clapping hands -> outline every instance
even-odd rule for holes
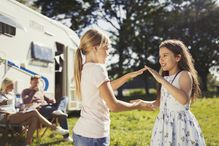
[[[130,100],[131,103],[138,105],[139,109],[138,107],[139,110],[154,111],[156,109],[153,104],[154,103],[150,103],[146,101],[139,99],[135,99],[137,100]]]
[[[152,73],[151,74],[157,81],[157,82],[161,83],[163,79],[163,78],[158,72],[151,68],[146,65],[145,64],[144,68],[140,69],[140,70],[128,73],[127,75],[129,78],[133,78],[137,76],[142,74],[143,72],[147,70],[148,71],[150,72],[148,73]]]

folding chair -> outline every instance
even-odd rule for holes
[[[54,122],[57,127],[59,122],[59,117],[63,116],[64,115],[60,115],[52,114],[52,118],[51,121],[52,125]],[[42,135],[40,136],[43,137],[44,136],[49,127],[46,127]]]

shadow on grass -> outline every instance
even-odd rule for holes
[[[80,117],[80,111],[73,111],[68,113],[68,118],[76,117]]]
[[[1,135],[0,140],[0,146],[24,146],[25,144],[25,137],[23,136],[7,137],[2,137]]]

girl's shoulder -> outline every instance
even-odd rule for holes
[[[95,67],[102,67],[106,65],[98,63],[89,62],[84,64],[83,63],[83,67],[92,67],[90,66]]]
[[[181,70],[179,77],[182,78],[192,78],[192,76],[190,72],[185,70],[183,70],[182,72]]]
[[[179,82],[182,83],[191,83],[192,81],[192,74],[188,71],[184,70],[180,72],[179,78]]]
[[[106,68],[104,64],[96,63],[86,63],[85,65],[84,63],[83,69],[88,70],[92,70],[90,71],[96,72],[97,70],[97,72],[101,71],[106,70]]]

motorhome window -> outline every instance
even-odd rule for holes
[[[51,48],[41,46],[41,45],[34,43],[32,43],[31,48],[31,56],[34,60],[38,60],[43,62],[52,63],[54,60],[53,52]]]
[[[0,34],[3,34],[8,36],[11,37],[16,35],[16,28],[10,25],[6,24],[2,22],[0,22]]]

